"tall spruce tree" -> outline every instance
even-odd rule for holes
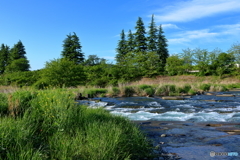
[[[29,71],[30,65],[29,66],[29,61],[27,59],[25,55],[26,53],[25,48],[22,42],[19,40],[17,44],[16,43],[10,51],[9,58],[8,66],[7,64],[6,69],[5,71],[8,72],[12,72],[25,71]]]
[[[9,60],[10,48],[9,46],[2,44],[0,48],[0,74],[4,73],[5,70],[7,65],[9,64]]]
[[[148,51],[156,51],[157,49],[157,37],[158,39],[157,34],[159,33],[157,33],[158,31],[155,24],[154,19],[154,15],[152,15],[151,23],[150,23],[148,35],[150,36],[147,37],[148,41]]]
[[[131,31],[132,30],[129,30],[128,35],[127,47],[127,51],[129,52],[133,52],[134,50],[135,45],[134,36]]]
[[[21,41],[20,39],[17,44],[14,45],[10,52],[10,61],[16,60],[21,58],[25,58],[26,60],[26,55],[25,57],[26,53],[25,48],[22,42]]]
[[[166,61],[169,56],[168,49],[167,50],[168,43],[167,45],[167,40],[163,34],[164,33],[162,29],[162,27],[160,24],[159,29],[159,30],[157,38],[157,53],[159,56],[159,62],[161,67],[160,72],[163,72],[166,64]]]
[[[72,36],[70,32],[69,36],[68,34],[67,37],[63,42],[63,46],[62,57],[74,62],[75,64],[79,64],[84,62],[84,53],[82,51],[82,46],[80,44],[79,37],[77,36],[75,32],[74,31]]]
[[[120,34],[121,38],[118,43],[118,47],[116,49],[117,53],[116,58],[117,63],[120,63],[123,59],[124,57],[127,53],[127,42],[125,36],[124,30],[122,30],[121,35]]]
[[[134,35],[135,39],[135,52],[143,52],[147,51],[147,38],[145,36],[146,32],[145,29],[144,24],[141,17],[139,17],[136,23],[136,28],[135,26],[136,32]]]

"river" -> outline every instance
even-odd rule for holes
[[[128,97],[110,98],[106,97],[98,98],[94,98],[95,101],[78,101],[82,104],[87,104],[90,108],[103,107],[111,113],[117,115],[121,115],[126,117],[138,124],[143,131],[147,133],[149,138],[152,139],[155,146],[160,146],[159,153],[159,159],[180,159],[184,160],[199,159],[211,160],[212,159],[224,159],[231,160],[240,159],[240,90],[235,91],[212,93],[212,95],[198,95],[187,97],[182,100],[165,100],[160,97]],[[215,153],[214,157],[210,156],[211,151]],[[219,156],[221,153],[226,155]],[[229,155],[234,154],[234,156]]]

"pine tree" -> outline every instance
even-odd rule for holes
[[[130,29],[128,35],[127,47],[127,51],[129,52],[133,52],[134,50],[135,43],[134,40],[134,36],[131,31]]]
[[[159,33],[157,33],[158,31],[155,24],[154,19],[154,15],[152,15],[151,23],[150,23],[148,35],[150,36],[146,39],[148,39],[148,51],[156,51],[157,49],[157,45],[156,41],[157,43],[157,37],[158,39],[157,34]]]
[[[121,40],[119,40],[118,45],[118,47],[116,49],[117,53],[116,58],[117,63],[120,63],[124,57],[127,53],[127,42],[125,36],[124,30],[122,30],[121,35]]]
[[[4,73],[5,70],[7,65],[9,64],[9,60],[10,48],[9,46],[2,44],[0,50],[0,74]]]
[[[135,52],[145,52],[147,49],[147,38],[145,36],[146,33],[143,21],[142,21],[141,17],[139,17],[137,23],[135,24],[137,24],[135,28],[136,29],[136,33],[134,34],[135,38]]]
[[[19,40],[17,44],[14,45],[10,52],[10,61],[16,60],[21,58],[25,58],[26,59],[25,53],[26,54],[25,48],[22,42]]]
[[[162,26],[160,25],[158,34],[157,39],[157,53],[159,56],[159,60],[161,68],[161,72],[165,71],[164,70],[165,64],[166,66],[166,61],[169,56],[168,50],[167,48],[168,44],[167,46],[167,40],[163,34],[164,33],[162,29]]]
[[[25,48],[22,42],[19,40],[17,44],[16,43],[10,51],[9,58],[9,60],[5,70],[7,72],[12,72],[25,71],[29,71],[30,65],[29,66],[29,61],[27,59],[25,55],[26,53]]]
[[[84,52],[83,54],[81,48],[83,47],[80,44],[79,39],[75,32],[74,32],[72,36],[70,32],[69,36],[68,34],[67,37],[63,42],[64,42],[63,45],[62,57],[70,60],[71,61],[75,62],[75,64],[79,64],[84,62]]]

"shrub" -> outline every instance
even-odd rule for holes
[[[176,86],[174,85],[164,85],[160,87],[159,87],[156,92],[157,95],[165,95],[168,96],[171,92],[171,94],[176,93]]]
[[[124,94],[123,92],[124,96],[129,97],[133,96],[133,95],[135,92],[133,88],[134,87],[128,86],[127,85],[124,89]]]
[[[66,59],[56,59],[58,60],[53,60],[50,62],[46,62],[46,66],[45,67],[42,71],[42,73],[41,75],[44,80],[44,81],[53,86],[63,87],[63,86],[67,87],[76,86],[84,83],[86,79],[86,77],[84,73],[83,68],[81,65],[77,65],[72,61],[70,61]]]
[[[112,90],[113,96],[118,96],[116,95],[120,94],[120,89],[116,87],[113,87]]]
[[[201,84],[199,88],[204,91],[208,91],[210,89],[211,85],[209,84]]]
[[[191,89],[188,91],[189,96],[190,95],[195,95],[197,92],[195,90]]]
[[[106,93],[107,93],[108,90],[106,89],[94,88],[96,89],[88,89],[84,90],[83,94],[86,96],[88,96],[90,98],[97,97]]]

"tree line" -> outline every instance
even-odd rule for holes
[[[49,85],[63,87],[63,86],[92,85],[103,87],[107,85],[116,85],[120,82],[126,82],[135,80],[144,77],[155,77],[159,75],[173,75],[192,74],[200,76],[205,76],[212,75],[223,76],[224,74],[239,75],[239,68],[235,67],[237,63],[240,64],[240,44],[236,43],[225,53],[218,49],[211,51],[204,49],[197,48],[195,49],[183,49],[183,52],[175,55],[169,55],[167,41],[161,25],[157,27],[154,21],[154,16],[152,16],[147,33],[141,17],[137,20],[134,34],[130,29],[126,35],[124,29],[121,31],[120,38],[116,46],[116,64],[110,63],[105,59],[100,58],[96,55],[89,55],[86,59],[81,45],[80,40],[75,32],[68,34],[63,41],[63,48],[60,59],[56,59],[46,62],[45,67],[42,69],[34,71],[30,71],[29,61],[27,60],[25,48],[22,42],[20,41],[11,48],[4,44],[1,45],[0,52],[0,84],[4,85],[33,86],[39,88],[43,88]]]
[[[119,40],[118,45],[116,49],[117,53],[116,58],[117,66],[120,68],[122,76],[129,75],[129,73],[135,77],[152,77],[157,75],[164,74],[165,70],[166,60],[169,56],[167,46],[167,39],[165,38],[163,30],[161,24],[158,28],[154,21],[154,15],[152,15],[151,23],[149,25],[149,30],[147,34],[144,24],[141,17],[138,18],[135,28],[136,32],[132,33],[130,29],[127,36],[127,39],[123,29],[120,36],[122,38]]]
[[[11,49],[8,45],[2,44],[0,48],[0,74],[7,73],[22,71],[29,71],[30,65],[29,66],[29,61],[27,60],[25,48],[22,42],[19,40]]]

